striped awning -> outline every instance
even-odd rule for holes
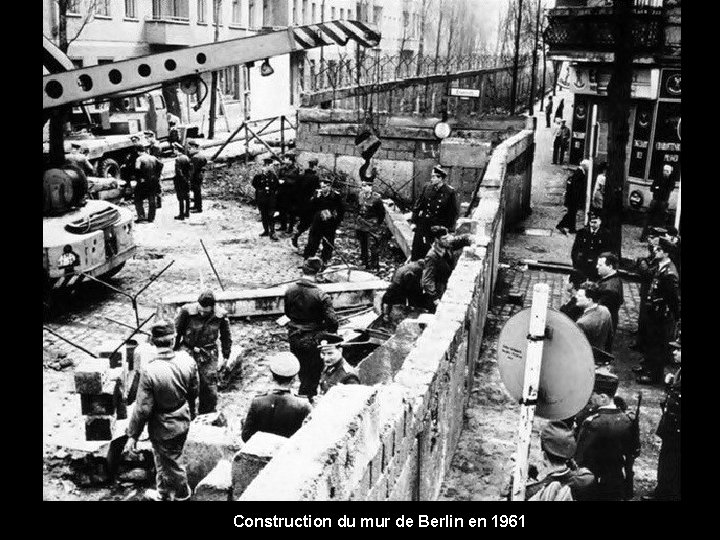
[[[346,45],[349,39],[353,39],[365,47],[373,47],[379,44],[381,35],[370,27],[359,21],[347,20],[338,20],[293,28],[293,33],[297,44],[307,49],[325,45],[330,45],[337,44],[342,46]]]

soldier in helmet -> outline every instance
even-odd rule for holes
[[[123,452],[133,454],[136,450],[136,444],[146,424],[155,459],[157,482],[157,490],[149,490],[144,494],[147,500],[188,500],[191,494],[185,469],[179,462],[188,434],[191,420],[195,417],[195,401],[198,394],[198,374],[196,364],[186,352],[173,350],[175,328],[170,321],[157,321],[151,329],[152,343],[156,348],[154,357],[142,366],[134,409],[127,430],[128,439]]]
[[[595,478],[591,471],[586,468],[578,468],[573,461],[577,446],[572,430],[563,422],[554,421],[547,424],[540,433],[541,448],[543,452],[543,462],[544,468],[542,480],[526,485],[526,499],[533,500],[546,500],[540,492],[554,482],[558,482],[560,487],[568,486],[573,500],[593,500],[596,485]]]
[[[242,428],[241,438],[245,443],[258,431],[289,437],[298,430],[311,410],[311,405],[307,399],[294,395],[291,391],[291,387],[300,368],[300,364],[293,354],[289,352],[281,352],[272,357],[269,362],[269,366],[275,386],[270,390],[255,397],[251,404]]]
[[[434,238],[430,228],[434,226],[444,226],[450,231],[454,230],[459,211],[459,207],[455,190],[445,182],[448,173],[438,165],[432,171],[430,182],[423,188],[422,192],[415,205],[412,216],[412,221],[415,226],[411,256],[411,260],[417,260],[425,257],[432,245]]]
[[[341,346],[343,340],[341,336],[329,333],[320,335],[318,347],[324,366],[320,380],[320,388],[321,394],[325,394],[331,387],[337,384],[359,384],[360,381],[356,370],[343,358]]]
[[[589,416],[582,420],[576,416],[579,425],[575,458],[579,466],[587,467],[597,478],[597,500],[626,500],[632,492],[632,463],[637,455],[639,444],[638,435],[633,426],[633,421],[626,412],[617,407],[614,399],[618,384],[617,376],[596,376],[595,386],[590,401],[592,405]]]
[[[183,306],[175,322],[177,337],[175,345],[176,350],[184,347],[194,358],[197,363],[200,377],[199,415],[216,411],[218,395],[218,373],[228,362],[232,345],[229,322],[225,310],[216,304],[214,293],[208,290],[202,293],[199,297],[197,303]],[[222,360],[218,359],[218,338],[220,341]]]

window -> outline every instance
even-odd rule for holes
[[[207,11],[206,0],[197,0],[197,23],[207,23]]]
[[[339,11],[340,15],[340,19],[343,20],[345,19],[345,10],[342,8],[341,7]]]
[[[381,23],[383,7],[374,6],[373,9],[373,21],[377,26]]]
[[[125,18],[137,18],[136,4],[136,0],[125,0]]]
[[[241,24],[241,4],[240,0],[233,0],[232,5],[232,23],[237,24]]]
[[[302,13],[301,22],[302,24],[306,24],[308,23],[307,16],[307,6],[308,0],[302,0]]]
[[[311,14],[311,21],[309,21],[313,23],[316,22],[316,15],[317,17],[316,8],[316,3],[312,3]]]
[[[249,16],[248,27],[252,28],[255,27],[255,1],[253,0],[249,0]]]
[[[189,0],[153,0],[152,7],[152,18],[158,20],[189,20]]]
[[[67,6],[67,13],[70,14],[80,14],[80,8],[81,0],[69,0]]]
[[[331,7],[331,19],[334,20],[335,20],[336,16],[336,9],[335,7]]]
[[[222,5],[220,4],[220,0],[213,0],[213,23],[219,25],[223,25],[222,16]],[[217,15],[217,20],[215,19]]]
[[[95,6],[95,14],[99,16],[104,16],[109,17],[111,16],[110,5],[110,0],[97,0]]]

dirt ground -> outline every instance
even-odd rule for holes
[[[259,235],[262,230],[258,212],[245,198],[247,174],[238,174],[236,166],[208,179],[203,214],[192,214],[189,221],[181,222],[172,219],[177,212],[177,202],[171,191],[167,191],[155,223],[136,225],[137,254],[111,282],[114,287],[127,292],[137,291],[145,285],[149,277],[173,263],[137,300],[140,321],[152,314],[160,297],[182,293],[197,294],[204,287],[220,288],[200,244],[203,240],[226,289],[254,288],[299,278],[302,257],[291,245],[289,235],[281,232],[277,243]],[[73,368],[86,354],[51,333],[43,331],[43,500],[120,500],[137,498],[143,487],[130,484],[96,488],[81,488],[73,484],[69,474],[67,448],[84,440],[84,421],[80,413],[80,396],[74,392]],[[240,424],[254,395],[265,390],[271,382],[266,360],[270,353],[288,349],[285,330],[276,323],[277,316],[232,320],[233,354],[243,351],[242,367],[235,373],[230,385],[220,393],[219,408],[227,418],[229,430],[239,437]],[[58,334],[92,351],[108,340],[124,339],[131,331],[119,323],[134,324],[135,315],[127,298],[96,283],[90,283],[56,303],[54,312],[45,316],[44,324]],[[332,263],[359,265],[359,248],[352,229],[354,214],[351,207],[336,238],[337,251]],[[381,267],[378,276],[389,279],[395,268],[405,261],[402,253],[389,236],[381,244]],[[307,233],[300,240],[301,249],[307,238]]]

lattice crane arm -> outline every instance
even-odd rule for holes
[[[44,37],[43,111],[49,109],[145,87],[179,81],[187,77],[289,53],[334,44],[344,45],[351,39],[365,47],[375,47],[380,43],[381,35],[371,24],[350,20],[341,20],[284,29],[257,35],[189,47],[173,51],[154,54],[107,64],[63,71],[69,65],[58,55],[59,51]]]

